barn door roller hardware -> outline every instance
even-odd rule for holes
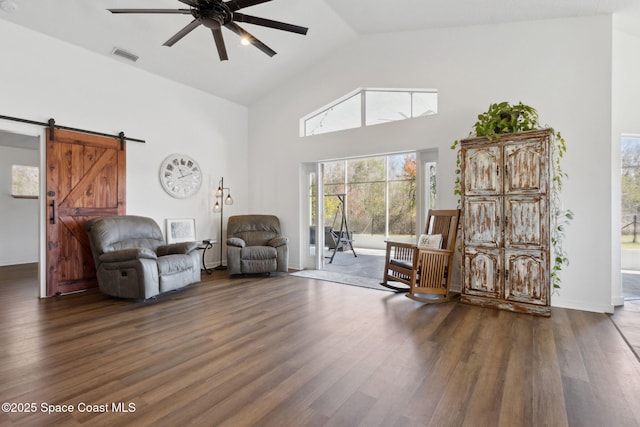
[[[40,122],[19,118],[1,115],[0,114],[0,119],[13,121],[47,127],[49,130],[50,139],[54,139],[55,133],[55,129],[59,129],[79,132],[94,135],[113,138],[120,140],[121,150],[124,150],[124,142],[129,141],[143,143],[147,142],[144,140],[128,137],[126,137],[123,131],[116,135],[82,129],[59,125],[56,124],[53,118],[49,119],[48,122]]]

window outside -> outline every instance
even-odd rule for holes
[[[640,245],[640,142],[640,138],[627,137],[622,139],[621,143],[622,165],[622,175],[621,179],[622,191],[622,198],[621,202],[622,212],[622,239],[623,247],[630,249],[637,249]]]
[[[349,230],[355,234],[378,235],[382,236],[391,235],[406,237],[415,237],[416,221],[416,153],[404,153],[402,154],[328,162],[324,163],[325,213],[325,226],[339,226],[340,222],[339,201],[335,194],[346,194],[346,207]]]

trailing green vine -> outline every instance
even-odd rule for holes
[[[563,266],[569,264],[569,260],[563,246],[564,232],[565,228],[573,218],[573,212],[570,210],[563,210],[560,195],[563,186],[563,182],[568,176],[561,168],[561,160],[566,152],[566,142],[560,133],[551,128],[553,139],[551,144],[552,174],[551,197],[551,237],[552,255],[554,259],[550,274],[551,279],[551,283],[554,289],[559,289],[561,281],[559,275]]]
[[[566,226],[573,218],[572,210],[563,210],[560,195],[564,181],[569,176],[561,169],[561,160],[566,152],[566,142],[560,133],[550,128],[552,136],[551,147],[551,171],[552,175],[551,186],[551,243],[554,260],[550,274],[552,287],[556,289],[560,289],[560,273],[563,266],[570,263],[563,247],[564,231]],[[521,102],[516,105],[511,105],[507,102],[491,104],[486,112],[478,115],[478,119],[468,137],[485,137],[491,140],[503,134],[545,129],[539,124],[537,111],[533,107],[526,105]],[[456,160],[454,194],[461,197],[461,152],[459,148],[460,143],[457,139],[451,146],[451,150],[457,150]],[[460,206],[460,198],[457,205]]]

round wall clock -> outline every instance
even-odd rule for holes
[[[160,169],[160,182],[167,193],[173,197],[178,198],[186,198],[196,193],[200,188],[202,181],[202,173],[200,167],[196,161],[187,155],[175,153],[169,156],[162,162]]]

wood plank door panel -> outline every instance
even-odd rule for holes
[[[492,250],[471,248],[467,248],[463,256],[463,267],[464,271],[463,280],[463,289],[466,294],[494,298],[501,298],[503,294],[503,289],[502,260],[503,256],[500,250]]]
[[[126,213],[126,152],[117,139],[55,129],[53,140],[47,132],[46,169],[47,225],[47,253],[46,257],[47,273],[47,297],[97,287],[94,264],[84,224],[88,219],[101,216],[121,215]]]
[[[503,235],[500,221],[502,217],[503,203],[502,197],[469,197],[464,200],[463,210],[464,214],[463,219],[463,238],[466,245],[477,247],[499,248],[502,244]]]
[[[547,305],[549,301],[549,297],[545,278],[548,274],[546,256],[545,252],[535,251],[506,251],[505,257],[506,261],[505,282],[505,299],[520,302],[539,305]]]
[[[500,169],[502,162],[502,147],[498,145],[492,146],[482,146],[478,147],[472,146],[462,148],[462,167],[461,178],[462,190],[465,194],[470,196],[489,195],[497,194],[502,192],[502,178]]]
[[[548,138],[538,138],[505,144],[504,149],[504,194],[531,194],[535,195],[548,193],[548,176],[549,174],[547,160],[548,144]]]
[[[546,247],[548,243],[549,216],[547,210],[547,202],[546,198],[533,196],[506,196],[504,204],[505,215],[504,226],[504,244],[505,248],[533,249],[540,250]]]

